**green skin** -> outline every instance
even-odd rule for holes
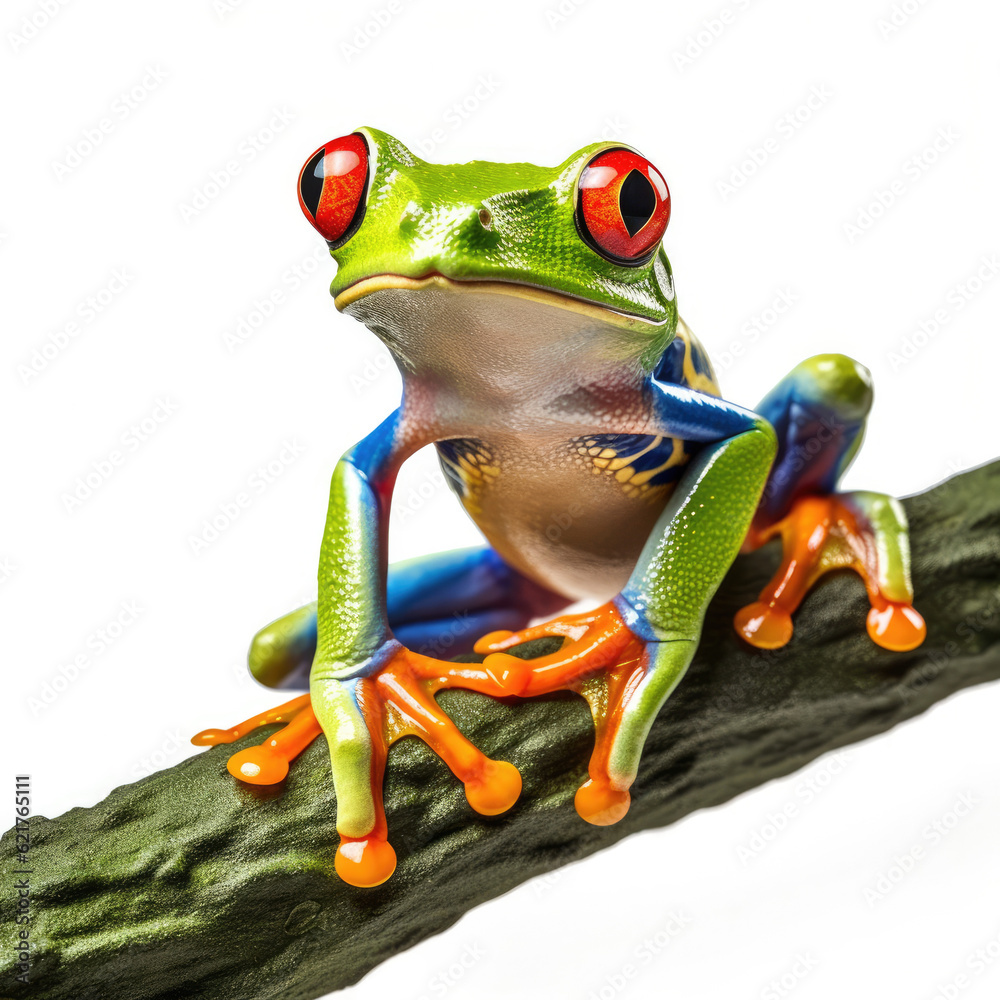
[[[577,184],[582,170],[597,153],[622,144],[588,145],[556,168],[481,162],[450,166],[425,163],[387,134],[365,127],[372,167],[364,217],[354,235],[331,253],[339,265],[331,290],[338,308],[366,323],[389,347],[404,377],[403,404],[385,429],[346,453],[334,472],[320,559],[316,648],[310,678],[311,703],[328,741],[338,802],[337,830],[347,837],[364,837],[376,822],[371,776],[372,742],[356,701],[354,679],[373,673],[397,647],[385,613],[386,525],[392,482],[401,463],[424,444],[465,437],[487,442],[501,472],[481,503],[465,505],[490,542],[516,569],[574,600],[588,592],[581,580],[593,579],[592,595],[611,600],[648,651],[649,670],[624,709],[607,768],[615,784],[625,790],[634,780],[647,730],[694,655],[705,609],[747,534],[776,452],[776,435],[765,418],[725,403],[728,422],[743,420],[736,433],[704,433],[704,445],[668,497],[653,505],[628,500],[577,468],[541,477],[532,458],[547,460],[569,441],[597,432],[684,437],[683,428],[700,423],[708,396],[684,387],[677,399],[652,393],[648,376],[679,328],[670,267],[662,247],[642,266],[625,266],[605,258],[582,239],[575,218]],[[831,354],[799,367],[793,375],[816,382],[816,395],[852,407],[868,390],[852,362]],[[295,611],[258,634],[250,653],[255,676],[271,679],[314,608]],[[590,518],[577,535],[551,543],[541,535],[539,511],[560,512],[576,496]],[[900,509],[871,502],[877,534],[891,545],[901,534]],[[910,591],[904,555],[882,563],[885,588],[903,599]]]

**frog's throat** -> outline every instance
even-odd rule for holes
[[[607,324],[628,328],[662,328],[669,322],[669,315],[659,320],[623,312],[602,304],[530,284],[498,280],[468,279],[453,279],[436,272],[416,279],[389,273],[371,276],[353,283],[334,297],[334,304],[338,311],[374,292],[389,289],[417,290],[427,288],[437,288],[454,292],[491,293],[507,295],[571,311]]]

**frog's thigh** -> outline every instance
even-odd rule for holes
[[[870,372],[859,363],[842,354],[824,354],[807,359],[790,372],[761,402],[755,410],[775,427],[778,439],[778,451],[765,488],[757,521],[758,525],[775,522],[786,514],[797,497],[807,494],[828,494],[833,492],[860,445],[873,396]]]
[[[469,651],[477,638],[486,632],[522,629],[531,618],[556,612],[569,602],[560,595],[544,589],[508,566],[492,548],[480,546],[424,556],[390,565],[387,578],[387,613],[390,627],[403,645],[429,656],[445,658]],[[316,644],[316,603],[312,603],[283,616],[259,631],[253,639],[249,655],[250,671],[258,681],[272,687],[306,687]]]

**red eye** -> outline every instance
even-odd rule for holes
[[[600,154],[586,166],[580,178],[578,216],[584,236],[604,256],[630,263],[644,262],[655,249],[666,229],[670,214],[670,195],[662,175],[649,161],[627,149],[614,149]]]
[[[329,243],[343,242],[354,232],[363,215],[368,172],[368,152],[366,142],[360,134],[356,133],[333,140],[316,150],[303,167],[299,177],[298,192],[300,205],[308,220]]]

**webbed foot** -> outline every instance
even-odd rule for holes
[[[576,792],[575,805],[580,817],[595,825],[611,825],[627,814],[631,799],[629,789],[635,778],[645,738],[661,705],[680,680],[695,650],[694,640],[645,641],[627,626],[615,600],[588,613],[566,615],[517,632],[495,632],[482,637],[475,645],[476,652],[488,654],[480,667],[508,694],[531,697],[560,690],[576,691],[590,704],[596,732],[595,747],[588,766],[589,778]],[[528,660],[517,659],[504,651],[542,636],[564,637],[563,647],[552,654]],[[456,686],[470,686],[465,678],[456,681]]]
[[[513,764],[488,758],[466,738],[434,700],[438,689],[451,686],[472,687],[498,697],[504,693],[497,680],[474,664],[451,663],[415,653],[391,639],[381,648],[371,668],[364,674],[347,680],[313,675],[312,695],[330,744],[332,768],[338,796],[338,831],[342,839],[335,860],[337,873],[350,884],[365,887],[385,882],[395,868],[395,855],[389,843],[382,796],[382,785],[388,749],[395,741],[409,734],[421,738],[464,784],[467,801],[477,813],[491,816],[504,812],[514,804],[521,793],[521,776]]]
[[[776,649],[788,643],[793,633],[792,616],[817,578],[833,569],[852,568],[865,582],[871,607],[867,619],[867,631],[874,642],[888,650],[905,651],[918,647],[927,635],[923,617],[913,608],[906,520],[901,505],[892,498],[878,493],[858,492],[798,498],[784,518],[765,528],[752,528],[743,549],[752,550],[776,535],[782,537],[783,562],[757,600],[736,613],[733,623],[744,640],[761,649]]]

